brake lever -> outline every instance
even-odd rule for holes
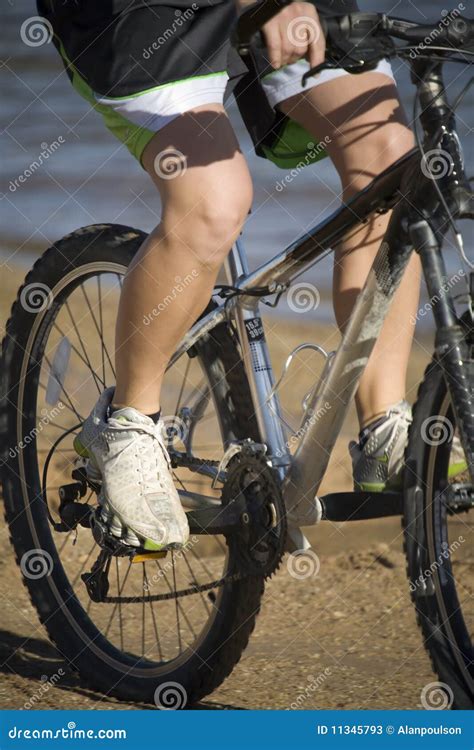
[[[333,59],[328,59],[324,62],[306,72],[302,78],[302,84],[304,88],[309,78],[310,78],[325,70],[344,68],[347,72],[357,74],[373,69],[374,65],[380,58],[378,56],[373,58],[373,60],[365,60],[355,61],[351,64],[342,64],[341,61],[337,61]]]
[[[326,61],[312,68],[305,73],[302,78],[302,84],[304,88],[309,78],[310,78],[325,70],[341,68],[339,63],[332,59],[327,59]]]

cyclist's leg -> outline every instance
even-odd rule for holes
[[[245,219],[252,198],[249,173],[222,105],[227,81],[227,35],[236,15],[233,3],[191,4],[181,10],[162,2],[157,13],[152,4],[127,5],[120,13],[112,13],[107,3],[65,8],[58,2],[45,3],[40,0],[39,7],[55,31],[54,39],[75,89],[102,115],[108,128],[120,139],[147,170],[161,194],[162,219],[141,248],[126,277],[119,310],[116,341],[117,381],[113,405],[133,407],[144,414],[155,414],[159,408],[159,388],[164,368],[178,341],[207,304],[218,269]],[[159,204],[156,200],[156,214],[159,219]]]
[[[248,169],[232,128],[222,106],[216,104],[201,107],[182,115],[156,134],[146,147],[141,161],[160,192],[162,207],[161,221],[142,246],[126,276],[120,303],[116,343],[117,382],[114,403],[129,405],[146,414],[155,413],[159,408],[159,390],[166,365],[180,339],[207,305],[219,269],[234,240],[238,235],[250,207],[252,188]],[[174,158],[176,163],[175,174],[166,171]],[[185,291],[179,292],[180,282]]]
[[[171,473],[159,418],[159,388],[164,367],[179,339],[208,303],[217,270],[242,225],[250,204],[251,187],[248,172],[222,105],[227,81],[226,64],[227,57],[226,34],[235,15],[232,4],[189,7],[178,15],[175,7],[160,4],[159,15],[149,4],[129,5],[120,13],[112,14],[107,4],[88,4],[82,8],[49,2],[43,11],[55,30],[55,40],[74,87],[102,115],[107,126],[146,168],[162,195],[162,219],[136,256],[123,286],[117,328],[117,388],[105,390],[74,441],[77,452],[89,459],[86,470],[95,481],[101,481],[100,501],[102,516],[111,532],[131,545],[173,548],[185,545],[190,530]]]
[[[317,143],[326,137],[327,149],[338,171],[342,184],[342,197],[345,201],[368,184],[373,178],[413,146],[413,135],[407,126],[393,80],[387,75],[377,72],[369,72],[361,75],[342,75],[286,100],[280,106],[292,118],[305,126]],[[356,400],[361,427],[371,423],[405,396],[407,367],[413,334],[413,320],[418,305],[420,272],[418,257],[414,256],[404,277],[368,365],[361,380]],[[343,330],[387,226],[389,214],[373,217],[336,248],[333,289],[335,313],[339,327]]]

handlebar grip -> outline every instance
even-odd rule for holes
[[[262,26],[270,20],[284,7],[291,4],[292,0],[265,0],[262,2],[258,2],[243,11],[238,19],[232,35],[232,43],[242,56],[248,51],[252,37],[261,30]]]

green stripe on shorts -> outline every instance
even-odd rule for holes
[[[119,141],[123,143],[134,157],[141,163],[144,149],[157,132],[133,123],[115,110],[110,106],[97,102],[94,92],[68,58],[62,43],[58,40],[60,53],[64,63],[71,76],[73,87],[81,97],[85,99],[102,117],[107,128]],[[153,88],[138,92],[129,96],[116,98],[110,97],[111,101],[121,101],[142,95],[151,91],[165,88],[171,85],[178,84],[182,81],[173,81]],[[198,76],[193,78],[203,78],[226,75],[225,71]]]
[[[65,65],[71,76],[73,87],[81,97],[85,99],[103,118],[105,125],[116,138],[123,143],[134,157],[141,163],[141,157],[146,146],[155,134],[155,132],[134,124],[118,113],[110,107],[97,102],[93,91],[87,83],[81,76],[73,64],[69,60],[61,41],[58,48]]]

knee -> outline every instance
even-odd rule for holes
[[[361,146],[361,153],[362,159],[358,158],[351,164],[343,165],[340,174],[345,199],[349,198],[369,185],[372,180],[399,159],[403,157],[414,145],[414,136],[409,128],[400,124],[382,128],[370,135]]]
[[[248,182],[226,188],[222,186],[218,193],[203,190],[197,198],[179,211],[179,216],[175,216],[175,221],[168,215],[166,223],[168,227],[173,224],[173,234],[179,242],[188,247],[199,264],[211,270],[219,269],[228,253],[241,231],[251,206],[252,198],[252,185],[249,177]]]

